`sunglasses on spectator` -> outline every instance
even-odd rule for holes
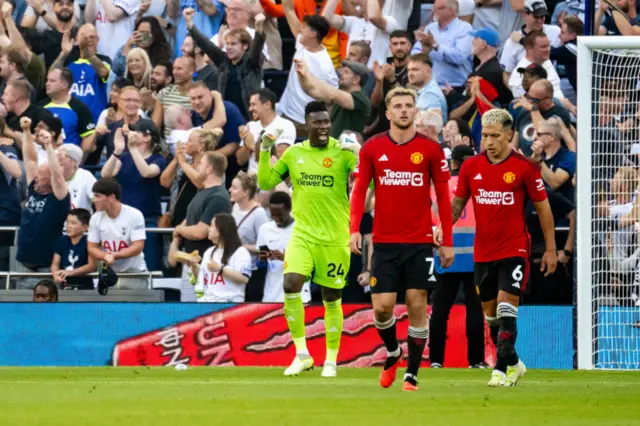
[[[540,99],[536,98],[533,97],[528,94],[525,94],[525,97],[529,100],[535,104],[538,104],[549,98],[544,98]]]

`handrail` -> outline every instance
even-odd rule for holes
[[[12,277],[35,278],[51,278],[53,277],[51,273],[43,272],[22,272],[0,271],[0,277],[7,277],[5,289],[10,291],[10,282]],[[148,271],[146,272],[125,272],[117,274],[119,278],[147,278],[148,285],[148,289],[152,290],[152,278],[160,278],[163,276],[161,271]],[[95,272],[84,275],[90,277],[97,277],[100,275],[96,272]]]

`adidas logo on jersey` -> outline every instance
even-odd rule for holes
[[[339,332],[339,330],[334,326],[332,327],[328,330],[326,331],[329,332]]]
[[[476,175],[473,180],[482,180],[482,177],[480,173]]]
[[[385,155],[387,154],[383,154],[378,160],[380,162],[384,162],[389,161],[387,156]]]
[[[300,158],[297,162],[297,164],[304,164],[304,163],[303,159]]]

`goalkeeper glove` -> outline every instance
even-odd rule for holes
[[[350,151],[357,157],[361,147],[357,141],[353,134],[347,133],[343,133],[339,139],[340,149]]]
[[[281,136],[284,131],[280,128],[276,128],[272,130],[265,131],[262,138],[260,147],[261,151],[266,152],[270,151],[277,139]]]

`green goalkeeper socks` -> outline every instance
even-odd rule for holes
[[[284,305],[284,312],[296,349],[297,354],[308,354],[308,350],[306,345],[305,332],[304,306],[301,297],[301,293],[291,293],[285,294]]]
[[[344,317],[341,303],[341,299],[331,302],[323,301],[325,308],[325,312],[326,352],[326,362],[329,363],[337,364],[337,359],[343,327]]]

